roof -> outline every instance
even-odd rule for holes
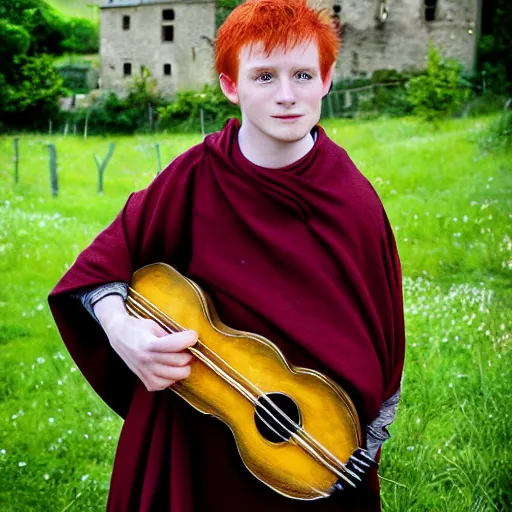
[[[101,0],[100,8],[130,7],[134,7],[143,5],[160,4],[166,4],[179,3],[183,4],[204,3],[210,4],[211,3],[215,3],[215,0]]]

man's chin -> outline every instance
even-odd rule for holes
[[[276,131],[276,133],[272,134],[273,138],[281,142],[286,143],[293,143],[298,142],[308,136],[310,132],[313,127],[310,129],[302,128],[283,130]]]

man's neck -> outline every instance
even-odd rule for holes
[[[249,128],[243,123],[238,134],[238,140],[240,149],[245,158],[251,162],[259,166],[274,169],[283,168],[297,161],[305,155],[313,148],[314,141],[310,132],[304,138],[294,142],[281,142],[262,134],[257,130]]]

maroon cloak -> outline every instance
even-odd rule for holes
[[[329,139],[321,127],[313,149],[296,163],[280,169],[266,169],[253,164],[242,155],[238,143],[238,122],[234,120],[174,160],[147,188],[131,195],[121,213],[81,254],[51,293],[48,301],[63,339],[76,363],[98,394],[125,419],[114,464],[108,507],[109,511],[280,511],[380,510],[377,474],[371,474],[369,489],[350,499],[341,495],[306,503],[282,497],[254,478],[241,462],[230,430],[218,420],[196,412],[170,390],[149,393],[111,348],[104,332],[77,299],[71,299],[69,293],[113,281],[130,282],[134,270],[158,260],[171,264],[207,290],[215,302],[220,317],[228,326],[261,334],[276,342],[292,364],[314,368],[330,376],[350,394],[357,408],[363,428],[377,417],[381,403],[399,388],[404,358],[404,328],[400,264],[393,235],[379,196],[343,150]]]

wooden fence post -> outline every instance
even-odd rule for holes
[[[157,159],[157,175],[160,173],[162,168],[161,165],[160,148],[159,143],[157,143],[155,144]]]
[[[86,116],[86,118],[84,128],[84,141],[87,137],[88,127],[89,111],[87,111]]]
[[[200,113],[201,129],[203,140],[205,136],[204,118],[204,114],[203,109],[200,109]]]
[[[58,182],[57,167],[57,163],[56,148],[54,144],[48,144],[49,153],[50,173],[50,179],[52,194],[53,197],[57,197],[58,193]]]
[[[109,146],[107,153],[103,161],[101,161],[99,156],[95,154],[94,156],[98,169],[98,193],[103,195],[103,178],[104,172],[109,161],[114,151],[115,143],[111,142]]]
[[[327,97],[327,103],[329,112],[329,116],[330,118],[334,118],[334,115],[332,102],[332,98],[330,94],[328,94]]]
[[[15,184],[19,184],[19,138],[15,137],[17,138],[14,138],[14,176]]]

